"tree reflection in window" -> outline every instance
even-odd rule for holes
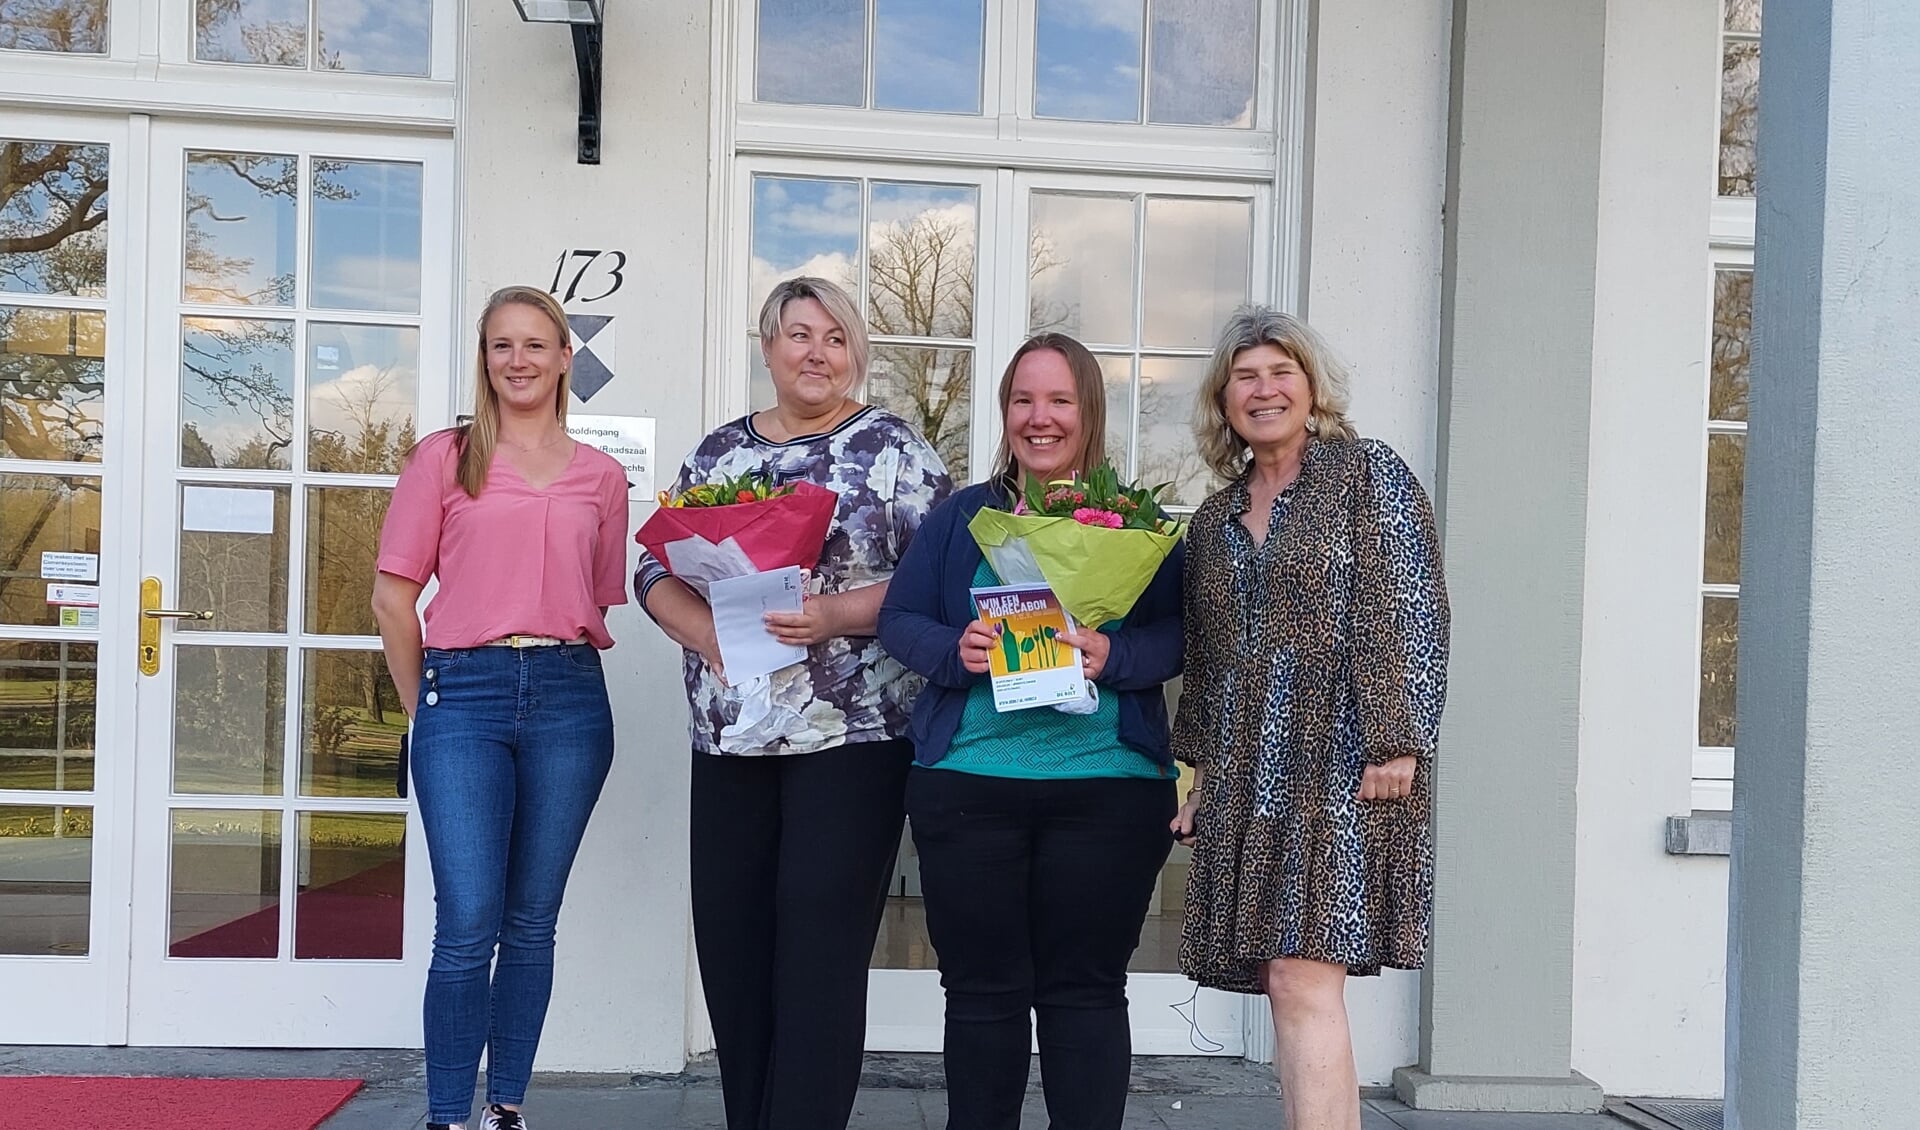
[[[0,141],[0,290],[102,299],[106,292],[108,148],[103,145]]]
[[[191,317],[183,320],[181,374],[182,429],[181,466],[287,470],[292,439],[292,383],[294,323],[288,321]]]
[[[70,54],[104,54],[107,50],[108,0],[0,0],[0,49]]]

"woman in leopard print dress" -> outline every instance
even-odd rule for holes
[[[1196,767],[1195,785],[1173,826],[1193,846],[1180,964],[1201,985],[1270,997],[1288,1125],[1305,1130],[1359,1130],[1358,1090],[1344,1003],[1344,978],[1421,965],[1431,916],[1432,863],[1428,824],[1438,726],[1444,699],[1449,617],[1431,505],[1419,482],[1387,444],[1358,438],[1346,416],[1347,380],[1313,329],[1288,315],[1256,307],[1238,312],[1223,329],[1196,407],[1196,435],[1208,463],[1229,485],[1202,504],[1190,524],[1185,582],[1186,673],[1173,739],[1176,756]]]

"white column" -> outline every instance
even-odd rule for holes
[[[1920,983],[1910,957],[1920,934],[1920,798],[1913,756],[1920,747],[1920,297],[1920,5],[1859,0],[1805,0],[1768,6],[1762,62],[1753,369],[1746,469],[1728,1000],[1727,1125],[1736,1130],[1843,1130],[1914,1125],[1919,1115],[1910,1080],[1911,1040],[1920,1028]]]
[[[1571,1066],[1576,797],[1605,20],[1605,0],[1458,0],[1454,3],[1446,249],[1443,285],[1439,501],[1454,624],[1449,698],[1437,761],[1435,919],[1422,1001],[1420,1063],[1395,1073],[1397,1094],[1417,1108],[1530,1111],[1597,1111],[1602,1095]]]

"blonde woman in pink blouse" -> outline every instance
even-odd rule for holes
[[[526,1130],[520,1111],[550,996],[556,923],[568,874],[613,758],[612,719],[598,651],[613,645],[604,622],[606,607],[626,602],[627,483],[615,460],[568,437],[564,429],[571,351],[565,315],[550,294],[513,286],[492,295],[480,320],[474,421],[422,439],[400,476],[383,529],[373,601],[389,668],[413,721],[410,766],[436,887],[436,928],[424,1004],[429,1128],[465,1130],[483,1048],[488,1054],[488,1092],[480,1130]],[[429,577],[440,584],[425,613],[424,641],[415,606]]]

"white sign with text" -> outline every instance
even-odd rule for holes
[[[572,438],[609,454],[626,469],[630,500],[653,500],[655,493],[654,456],[656,425],[655,418],[640,417],[590,415],[568,412],[566,430]]]

